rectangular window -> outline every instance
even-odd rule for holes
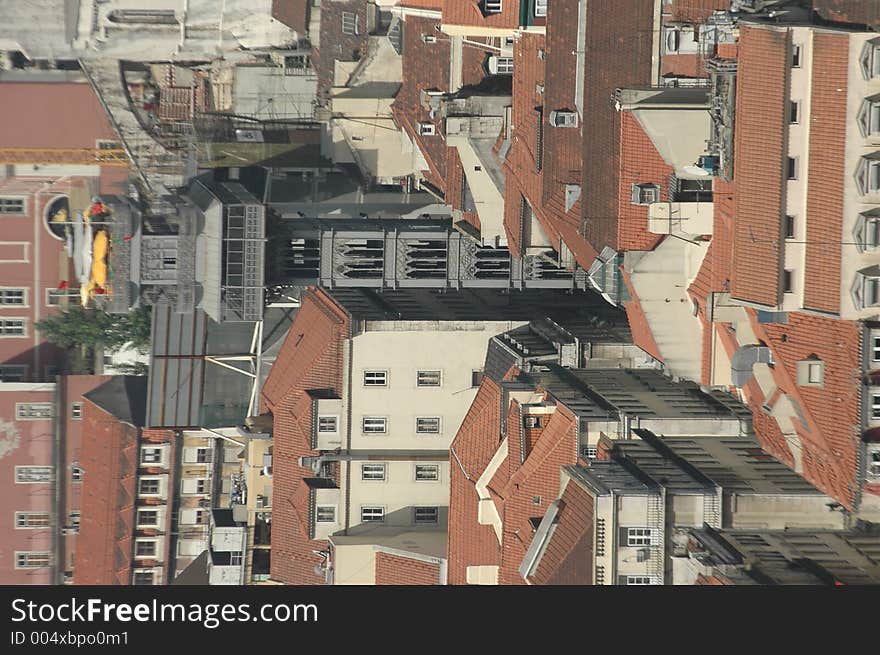
[[[796,180],[798,172],[798,162],[797,158],[793,157],[788,157],[787,176],[788,180]]]
[[[159,495],[160,481],[161,480],[153,478],[154,479],[140,479],[138,485],[138,491],[139,495]]]
[[[435,464],[415,464],[415,477],[416,481],[439,481],[439,465]]]
[[[158,511],[156,510],[139,509],[137,513],[137,525],[142,526],[156,526],[158,523]]]
[[[535,17],[547,17],[547,8],[548,0],[535,0],[534,13]]]
[[[49,567],[51,563],[51,554],[48,552],[19,552],[15,552],[16,560],[16,568],[42,568]]]
[[[318,416],[318,433],[327,434],[336,434],[338,431],[338,417],[334,416]]]
[[[652,542],[652,530],[648,528],[627,528],[627,546],[649,546]]]
[[[356,13],[348,12],[342,12],[342,28],[344,34],[357,35],[359,26],[358,16]]]
[[[361,522],[384,522],[384,507],[369,506],[361,508]]]
[[[81,521],[81,511],[74,511],[69,513],[68,519],[68,523],[71,528],[78,533]]]
[[[0,365],[0,382],[23,382],[26,374],[26,366],[20,365]]]
[[[80,402],[75,402],[71,404],[71,419],[76,420],[81,420],[82,416],[83,404]]]
[[[135,571],[133,578],[133,585],[154,585],[154,573],[151,571]]]
[[[414,523],[419,524],[434,524],[438,522],[439,511],[439,507],[414,507],[413,512]]]
[[[316,522],[323,523],[335,523],[336,506],[330,506],[320,505],[316,507]]]
[[[871,399],[871,418],[874,420],[880,420],[880,394],[872,394]]]
[[[784,270],[783,275],[783,291],[786,293],[793,293],[793,270]]]
[[[207,448],[196,448],[196,463],[210,463],[212,459],[211,456],[211,450]]]
[[[51,419],[53,415],[53,408],[51,403],[16,403],[16,420],[40,420]]]
[[[47,512],[16,512],[15,517],[16,529],[29,529],[46,527],[50,527],[50,514]]]
[[[441,387],[441,370],[419,370],[417,374],[417,386],[422,387]]]
[[[25,200],[22,198],[0,197],[0,214],[15,215],[23,215],[25,212]]]
[[[141,449],[141,464],[149,464],[160,463],[162,460],[162,448],[148,448],[146,447]]]
[[[880,337],[876,336],[872,338],[872,361],[880,361]]]
[[[433,123],[429,122],[417,122],[417,130],[419,135],[432,136],[436,134],[435,127]]]
[[[626,577],[626,585],[648,585],[652,584],[650,576],[636,576],[630,575]]]
[[[483,0],[484,12],[487,13],[502,13],[502,0]]]
[[[22,306],[26,306],[26,290],[22,288],[6,288],[4,289],[0,289],[0,305]]]
[[[53,468],[50,466],[16,466],[15,472],[16,478],[16,483],[46,483],[51,481],[53,476]]]
[[[386,432],[387,424],[386,418],[382,417],[364,417],[362,423],[362,430],[364,434],[383,434]]]
[[[793,44],[792,49],[791,64],[793,68],[801,68],[801,46],[797,44]]]
[[[361,476],[362,480],[371,481],[384,481],[386,478],[386,469],[385,464],[362,464],[361,469]]]
[[[387,386],[387,371],[381,370],[369,370],[364,372],[364,386]]]
[[[156,541],[152,540],[136,540],[136,551],[135,553],[136,557],[156,557]]]
[[[793,239],[795,235],[795,217],[790,215],[785,215],[785,239]]]
[[[440,434],[440,417],[416,417],[416,434]]]
[[[82,482],[84,475],[84,469],[77,465],[73,465],[71,468],[71,480],[74,482]]]
[[[472,375],[471,384],[472,388],[478,387],[481,385],[483,376],[484,374],[482,370],[473,370]]]
[[[789,110],[789,120],[791,124],[799,124],[799,115],[800,101],[790,101]]]
[[[25,319],[9,318],[0,319],[0,336],[11,337],[17,337],[26,336]]]

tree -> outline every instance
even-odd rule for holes
[[[128,314],[109,314],[101,310],[90,309],[74,306],[68,310],[41,320],[35,324],[37,329],[44,334],[47,340],[67,349],[79,346],[93,348],[100,346],[112,351],[118,350],[125,344],[131,341],[135,348],[143,349],[150,344],[151,311],[149,306],[137,308]]]

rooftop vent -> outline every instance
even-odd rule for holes
[[[550,112],[549,120],[551,125],[555,127],[569,127],[574,128],[578,126],[578,117],[577,113],[572,111],[555,110]]]

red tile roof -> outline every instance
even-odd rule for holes
[[[872,0],[813,0],[813,7],[822,18],[833,21],[868,25],[876,28],[880,27],[880,4]]]
[[[438,585],[440,578],[439,564],[435,564],[424,561],[377,551],[375,559],[375,584],[380,585]]]
[[[539,561],[529,580],[532,584],[549,585],[594,585],[593,571],[594,555],[594,498],[577,483],[569,481],[560,499],[556,526],[549,538]]]
[[[450,461],[450,496],[447,551],[448,557],[448,584],[465,584],[467,580],[467,566],[500,565],[499,545],[492,526],[478,523],[478,498],[475,485],[500,445],[500,429],[502,390],[489,376],[484,376],[474,400],[451,446]]]
[[[320,10],[320,41],[325,47],[313,48],[312,62],[318,76],[318,92],[320,97],[327,98],[334,81],[336,60],[345,61],[357,61],[365,54],[369,36],[366,29],[368,4],[362,0],[335,0],[321,4]],[[356,13],[359,27],[359,34],[347,34],[343,32],[342,19],[343,12]]]
[[[663,360],[646,317],[632,283],[629,273],[621,266],[621,275],[628,290],[631,300],[623,303],[627,316],[632,337],[633,343],[656,359],[662,362]]]
[[[625,250],[651,250],[663,240],[663,235],[653,234],[648,230],[648,206],[632,204],[632,184],[653,183],[660,187],[662,201],[668,200],[668,180],[675,170],[664,161],[653,142],[635,116],[630,111],[624,111],[620,117],[620,139],[618,205],[618,248]]]
[[[398,4],[399,6],[404,7],[442,11],[444,4],[444,0],[400,0]]]
[[[771,26],[749,26],[741,26],[736,97],[736,113],[734,178],[737,186],[734,232],[734,256],[731,283],[732,296],[740,300],[771,306],[777,305],[780,296],[782,265],[781,248],[787,161],[785,146],[787,121],[790,32]]]
[[[83,436],[80,464],[85,471],[81,499],[81,519],[74,570],[74,583],[86,585],[128,585],[131,580],[137,469],[138,463],[138,429],[121,421],[89,400],[83,399]]]
[[[323,290],[311,288],[306,294],[262,391],[263,406],[271,411],[274,417],[272,558],[270,572],[272,579],[291,584],[318,584],[324,581],[313,570],[322,560],[311,551],[326,548],[326,541],[308,539],[310,492],[303,479],[314,477],[312,470],[299,465],[299,457],[319,454],[311,449],[312,400],[307,391],[321,389],[341,393],[343,344],[349,334],[349,321],[345,313]]]
[[[837,314],[840,308],[841,270],[841,240],[843,229],[843,209],[845,154],[847,123],[846,99],[849,57],[849,35],[845,33],[830,33],[816,32],[813,39],[812,70],[812,93],[810,107],[808,182],[806,211],[805,308]]]
[[[583,108],[582,218],[584,226],[580,233],[596,252],[607,246],[618,248],[617,237],[618,179],[614,172],[619,158],[620,116],[612,107],[616,88],[646,85],[650,82],[654,24],[652,3],[641,0],[617,0],[612,3],[588,2],[586,10],[585,85]]]
[[[725,10],[729,10],[731,4],[730,0],[673,0],[670,10],[670,16],[672,20],[680,22],[699,23],[704,22],[714,11]]]
[[[311,3],[309,0],[272,0],[271,16],[297,32],[300,36],[305,36],[308,28],[309,16],[309,10]]]
[[[504,0],[502,7],[502,12],[484,15],[480,8],[481,0],[445,0],[442,17],[443,24],[461,25],[485,28],[515,28],[519,26],[519,20],[520,4],[519,0]]]
[[[662,76],[696,78],[704,78],[708,76],[704,64],[704,56],[695,54],[664,54],[661,60],[661,65],[660,72]]]

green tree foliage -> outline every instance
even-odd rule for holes
[[[37,329],[44,334],[47,340],[67,349],[79,346],[85,346],[91,348],[102,346],[107,350],[116,351],[130,341],[137,349],[145,349],[150,343],[151,314],[149,306],[137,308],[128,314],[109,314],[101,310],[87,309],[77,306],[36,322]]]

